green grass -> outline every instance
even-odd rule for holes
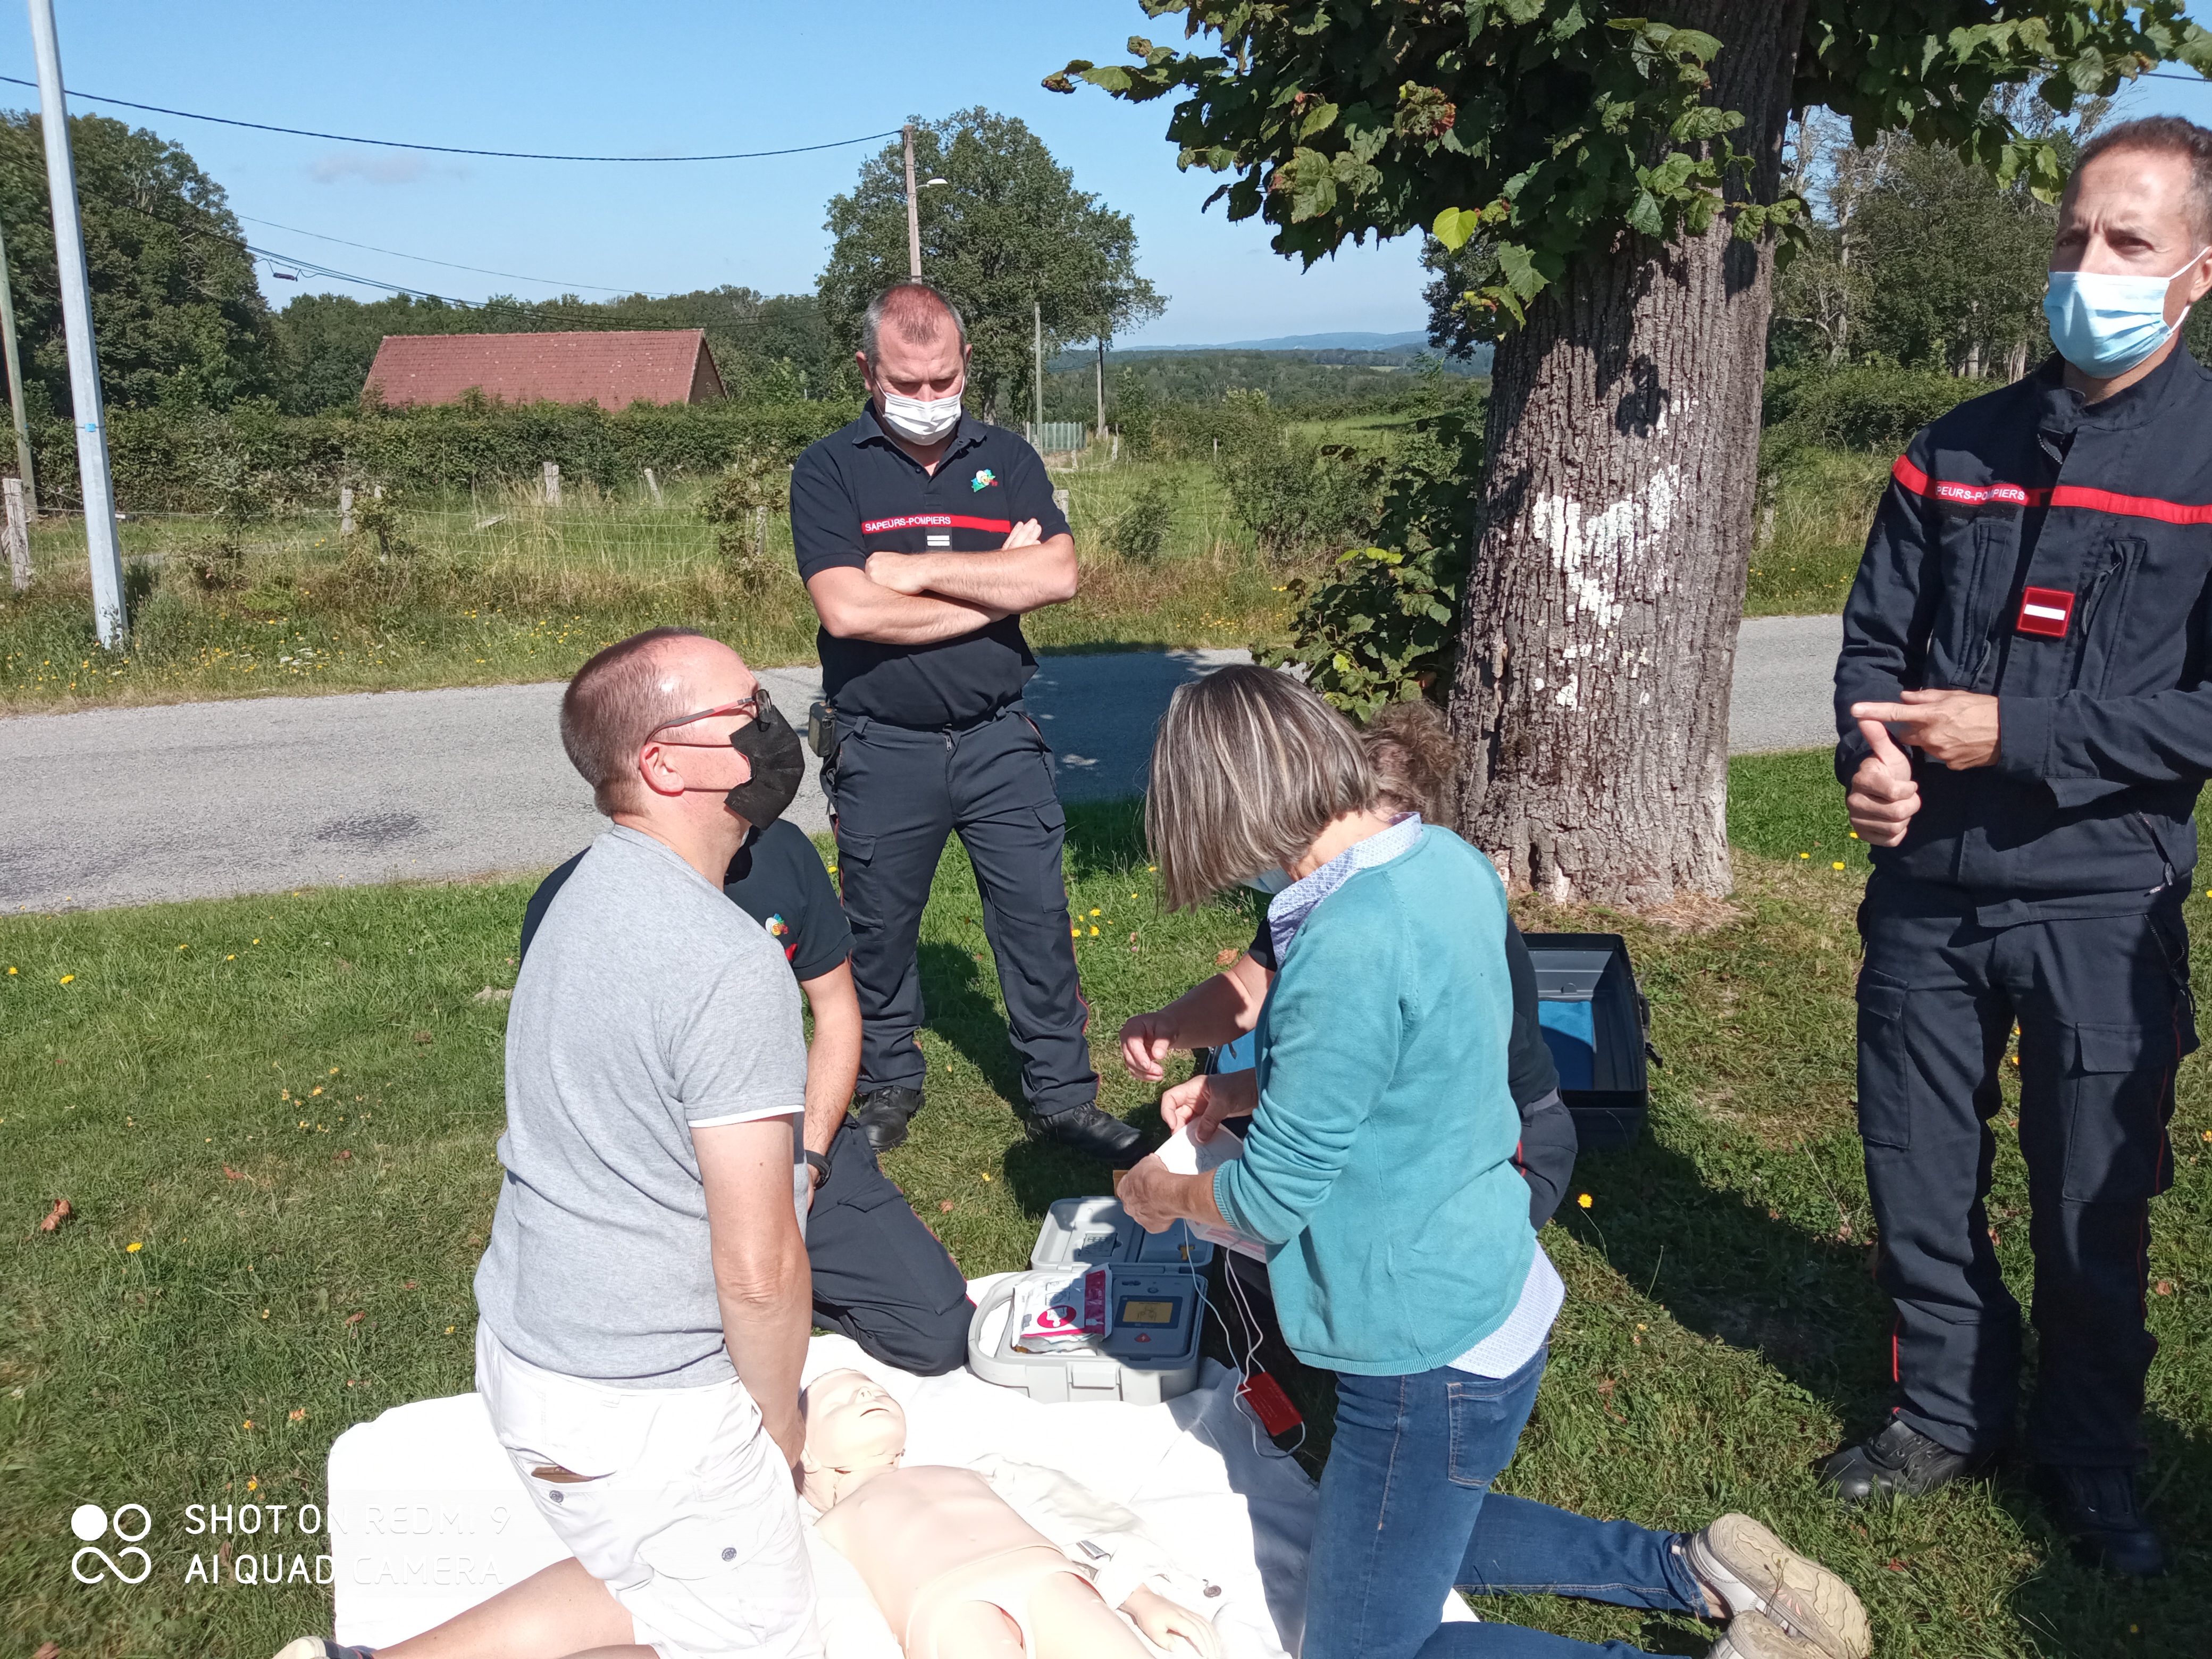
[[[398,512],[398,533],[419,550],[401,574],[375,564],[356,538],[350,560],[334,511],[291,514],[251,527],[237,580],[212,589],[193,575],[191,559],[216,533],[211,520],[174,516],[135,519],[122,526],[133,636],[112,656],[95,646],[82,522],[43,519],[33,539],[35,582],[25,594],[0,590],[0,714],[254,695],[509,683],[565,678],[599,647],[643,628],[677,621],[717,634],[762,666],[811,661],[816,618],[792,566],[787,524],[769,520],[767,579],[748,583],[727,566],[698,512],[699,485],[671,480],[659,504],[637,491],[617,497],[572,485],[563,507],[550,509],[526,490],[409,503]],[[1212,465],[1201,461],[1106,461],[1096,445],[1076,468],[1053,474],[1069,492],[1085,584],[1077,601],[1032,614],[1024,628],[1037,647],[1064,652],[1278,642],[1286,636],[1289,578],[1322,562],[1285,562],[1254,552]],[[1876,458],[1808,452],[1779,481],[1772,533],[1753,556],[1745,614],[1821,613],[1841,608],[1883,474]],[[1175,511],[1163,552],[1154,560],[1124,560],[1105,548],[1113,523],[1154,482],[1168,485]],[[1305,436],[1389,451],[1411,416],[1375,416],[1301,426]]]
[[[257,1659],[329,1617],[316,1592],[185,1587],[186,1503],[317,1499],[330,1440],[346,1425],[399,1402],[470,1386],[472,1273],[496,1195],[503,1005],[526,884],[383,887],[0,921],[0,1192],[8,1264],[0,1297],[0,1628],[22,1653],[52,1639],[67,1659]],[[1626,933],[1656,1011],[1653,1133],[1632,1152],[1584,1158],[1576,1184],[1592,1199],[1545,1234],[1571,1290],[1540,1403],[1504,1489],[1655,1525],[1694,1527],[1729,1506],[1750,1510],[1847,1574],[1869,1601],[1882,1656],[2200,1656],[2212,1650],[2212,1326],[2201,1299],[2212,1295],[2212,1096],[2201,1056],[2181,1071],[2178,1187],[2154,1210],[2150,1486],[2178,1564],[2165,1583],[2126,1589],[2072,1565],[2012,1478],[1853,1519],[1834,1512],[1813,1484],[1813,1462],[1882,1409],[1889,1315],[1869,1281],[1870,1224],[1851,1117],[1853,912],[1862,882],[1824,757],[1778,755],[1735,763],[1739,888],[1731,915],[1698,932],[1524,906],[1528,927],[1597,927]],[[956,844],[942,868],[922,928],[932,1104],[890,1168],[971,1274],[1020,1265],[1050,1200],[1100,1186],[1094,1169],[1020,1141],[1011,1107],[1017,1080],[969,871]],[[1129,806],[1071,808],[1070,874],[1107,1108],[1148,1121],[1156,1091],[1131,1085],[1110,1057],[1119,1021],[1197,980],[1249,936],[1249,912],[1233,901],[1175,919],[1158,914]],[[137,1590],[70,1583],[67,1514],[82,1501],[149,1505],[155,1576]],[[1711,1632],[1613,1608],[1526,1598],[1485,1612],[1586,1638],[1620,1638],[1670,1653],[1700,1652]],[[1993,1201],[2006,1267],[2025,1292],[2027,1263],[2022,1170],[2008,1148]],[[58,1198],[77,1214],[50,1236],[36,1225]],[[2212,950],[2199,945],[2199,994],[2212,992]],[[2212,906],[2191,906],[2202,941]]]
[[[1776,481],[1770,521],[1762,507],[1761,527],[1750,562],[1744,608],[1746,616],[1829,614],[1841,611],[1863,553],[1869,528],[1891,464],[1887,455],[1799,449]]]
[[[0,587],[0,713],[265,694],[398,689],[564,678],[599,647],[644,628],[677,621],[717,634],[762,666],[812,661],[817,620],[793,565],[787,522],[769,519],[766,578],[749,581],[729,566],[698,512],[699,486],[672,480],[658,505],[640,492],[616,498],[572,485],[562,507],[549,508],[527,491],[408,503],[397,513],[397,532],[416,551],[398,564],[379,563],[365,537],[342,538],[335,511],[288,515],[249,527],[236,580],[210,588],[193,574],[192,559],[216,534],[211,520],[173,516],[131,520],[122,526],[133,635],[113,656],[96,647],[82,521],[43,519],[34,538],[34,583],[21,595]],[[1210,466],[1192,463],[1095,464],[1053,475],[1069,491],[1085,586],[1076,601],[1033,614],[1025,625],[1031,643],[1047,650],[1242,645],[1280,635],[1288,622],[1287,573],[1249,550]],[[1161,556],[1139,563],[1106,551],[1103,535],[1145,483],[1158,477],[1169,482],[1176,508]]]

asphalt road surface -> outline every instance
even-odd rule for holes
[[[557,741],[558,684],[406,692],[263,698],[0,719],[0,911],[52,911],[336,884],[544,870],[588,843],[602,824]],[[1063,799],[1106,799],[1140,792],[1155,725],[1176,685],[1246,656],[1243,652],[1195,651],[1045,657],[1027,702],[1053,747]],[[1830,678],[1840,629],[1835,617],[1757,619],[1743,625],[1731,706],[1731,749],[1737,753],[1815,745],[1831,740]],[[819,687],[811,668],[763,671],[779,706],[798,724]],[[811,775],[789,816],[811,831],[827,830],[825,804]]]

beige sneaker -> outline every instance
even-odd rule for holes
[[[1734,1618],[1722,1638],[1708,1652],[1707,1659],[1820,1659],[1825,1650],[1813,1643],[1792,1635],[1764,1614],[1748,1611]]]
[[[290,1642],[275,1656],[273,1659],[374,1659],[373,1650],[363,1647],[340,1644],[320,1638],[303,1636]]]
[[[1732,1620],[1750,1613],[1762,1616],[1821,1659],[1868,1659],[1871,1647],[1870,1628],[1863,1608],[1854,1591],[1834,1572],[1791,1550],[1766,1528],[1747,1515],[1724,1515],[1686,1541],[1689,1569]]]

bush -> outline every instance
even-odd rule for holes
[[[1424,422],[1396,459],[1381,470],[1382,503],[1376,529],[1376,544],[1343,552],[1326,574],[1288,584],[1295,603],[1289,647],[1255,648],[1255,659],[1271,667],[1293,664],[1306,670],[1307,683],[1337,707],[1363,721],[1384,705],[1427,696],[1441,702],[1448,690],[1455,659],[1460,608],[1473,547],[1473,497],[1480,463],[1480,414],[1472,408],[1450,410]]]
[[[1899,452],[1917,430],[1966,400],[1994,389],[1990,382],[1962,379],[1933,371],[1863,366],[1837,369],[1824,368],[1776,369],[1766,377],[1761,419],[1770,448],[1815,447],[1856,451]]]
[[[333,503],[340,486],[378,481],[418,493],[536,482],[546,460],[559,463],[564,478],[609,489],[636,481],[648,466],[665,477],[713,476],[747,454],[790,460],[805,447],[854,418],[855,405],[823,401],[771,404],[641,405],[612,413],[591,406],[477,403],[400,410],[345,410],[288,417],[266,403],[238,404],[222,414],[149,408],[114,410],[109,422],[110,463],[119,506],[130,511],[221,512],[240,468],[250,474],[264,507]],[[81,502],[73,427],[51,420],[33,428],[41,500],[58,506]]]
[[[1140,489],[1128,507],[1109,522],[1103,538],[1109,550],[1123,557],[1146,563],[1156,559],[1164,549],[1174,515],[1174,495],[1164,480],[1156,478]]]
[[[769,514],[787,512],[789,484],[787,465],[763,455],[744,454],[728,465],[700,504],[700,517],[716,528],[716,546],[727,567],[749,591],[764,585],[773,574],[766,556],[766,520]]]

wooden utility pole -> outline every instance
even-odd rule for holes
[[[902,127],[904,158],[905,196],[908,244],[910,279],[921,279],[921,269],[914,150],[914,125],[909,122]]]
[[[1097,436],[1103,439],[1106,432],[1106,411],[1103,392],[1103,364],[1105,341],[1103,333],[1098,337],[1096,368],[1097,421],[1095,430]]]
[[[24,481],[15,477],[0,478],[0,492],[4,492],[5,511],[5,539],[8,546],[13,588],[19,592],[29,588],[32,574],[26,513]]]
[[[1041,301],[1033,301],[1033,317],[1035,330],[1035,399],[1036,442],[1042,447],[1043,438],[1044,403],[1043,395],[1043,368],[1042,343]]]
[[[97,354],[89,303],[89,288],[52,0],[28,0],[40,98],[41,116],[88,544],[98,640],[104,648],[123,644],[128,624]]]
[[[20,476],[23,488],[23,508],[28,519],[38,516],[33,455],[27,423],[15,314],[3,242],[0,242],[0,343],[4,343],[6,383],[11,406]]]

